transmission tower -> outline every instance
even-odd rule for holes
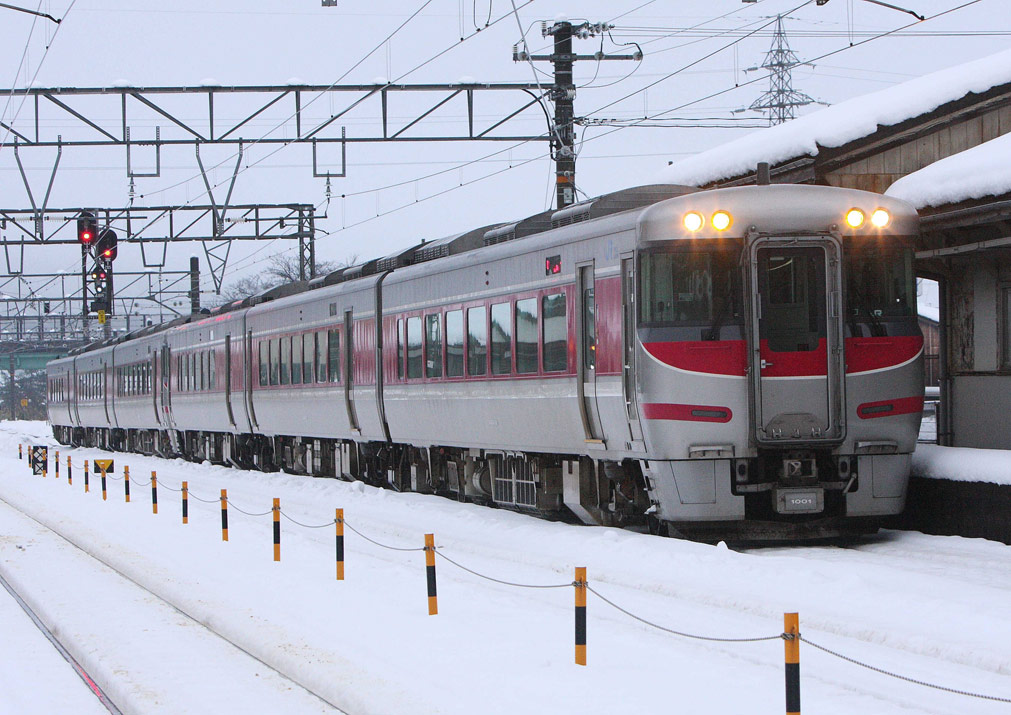
[[[793,119],[795,115],[795,107],[807,105],[817,101],[802,92],[795,91],[792,86],[792,68],[802,63],[790,48],[783,24],[783,16],[779,14],[771,47],[761,67],[770,71],[770,88],[750,105],[749,109],[767,113],[770,125],[780,124]]]

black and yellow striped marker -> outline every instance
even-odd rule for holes
[[[438,611],[436,575],[434,534],[425,534],[426,571],[427,579],[428,603],[429,615],[437,615]]]
[[[84,460],[84,490],[86,494],[90,491],[89,480],[89,460]]]
[[[157,480],[156,471],[152,470],[151,475],[151,483],[152,505],[152,513],[156,515],[158,511]]]
[[[575,587],[575,664],[584,666],[587,664],[586,653],[586,588],[587,584],[585,567],[576,567],[574,583]]]
[[[344,580],[344,528],[343,509],[338,508],[335,512],[336,542],[336,580]]]
[[[188,482],[183,480],[182,485],[182,524],[188,524]]]
[[[102,494],[103,500],[107,500],[107,478],[106,471],[105,467],[100,467],[101,471],[101,480]]]
[[[71,455],[67,455],[67,477],[68,485],[72,485],[72,460]]]
[[[27,461],[29,469],[33,471],[33,451],[29,445],[28,453],[28,457]]]
[[[19,460],[23,460],[23,447],[21,443],[20,444],[19,442],[18,447]]]
[[[124,473],[123,477],[124,481],[124,486],[125,502],[128,503],[130,502],[130,475],[128,466],[124,466]]]
[[[279,563],[280,559],[280,509],[279,498],[274,498],[272,507],[273,517],[273,541],[274,561]]]
[[[221,515],[222,541],[228,541],[228,531],[227,508],[227,490],[222,488],[220,493]]]
[[[58,479],[60,475],[60,467],[59,460],[60,454],[57,449],[55,452],[55,478]]]
[[[800,701],[799,620],[798,613],[784,613],[784,620],[786,707],[786,715],[800,715],[801,710]]]

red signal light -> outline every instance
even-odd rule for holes
[[[93,234],[87,231],[81,232],[80,240],[84,243],[90,243],[93,238]]]

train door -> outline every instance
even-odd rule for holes
[[[172,363],[171,348],[167,345],[163,345],[161,353],[160,392],[161,398],[162,412],[164,419],[162,423],[165,428],[169,430],[174,429],[171,410],[171,393]]]
[[[760,239],[751,248],[751,278],[757,294],[752,302],[751,352],[756,439],[765,444],[798,441],[839,441],[845,433],[842,413],[843,393],[842,325],[840,316],[841,254],[839,243],[831,239],[792,240]]]
[[[603,443],[603,439],[596,399],[596,307],[594,289],[594,267],[593,262],[577,266],[577,279],[576,283],[577,305],[576,317],[579,352],[577,356],[577,389],[580,412],[584,428],[584,437],[587,442]]]
[[[81,427],[81,422],[79,412],[79,402],[81,398],[81,386],[76,363],[77,359],[75,356],[73,363],[73,391],[72,389],[73,398],[74,424]]]
[[[74,425],[73,414],[74,406],[71,399],[71,393],[73,386],[72,381],[73,377],[72,369],[68,369],[66,376],[66,382],[62,397],[65,401],[69,423]]]
[[[360,432],[360,428],[355,409],[353,377],[354,368],[354,329],[353,314],[352,309],[347,309],[344,316],[344,358],[343,362],[344,378],[344,389],[345,403],[350,427],[353,431]]]
[[[232,406],[232,358],[231,335],[226,333],[224,346],[225,384],[225,396],[226,408],[229,422],[232,427],[236,427]]]
[[[635,388],[635,372],[636,314],[634,272],[634,258],[631,253],[621,258],[622,306],[623,355],[622,363],[623,393],[632,444],[641,442],[643,438],[636,399]]]
[[[151,357],[151,382],[150,386],[151,390],[152,402],[156,424],[161,424],[161,419],[158,408],[158,391],[156,383],[158,378],[158,354],[156,350]]]
[[[254,359],[253,342],[253,331],[249,330],[246,334],[245,349],[245,358],[243,361],[244,391],[251,429],[258,429],[258,422],[256,417],[253,394],[254,379],[253,376],[253,360],[255,359],[259,361],[265,359],[258,354],[256,354]],[[259,350],[263,350],[261,341]]]
[[[114,422],[110,418],[109,404],[110,392],[110,382],[109,378],[110,368],[108,364],[103,360],[101,374],[101,385],[103,404],[107,424],[112,426]]]

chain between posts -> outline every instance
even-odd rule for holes
[[[818,650],[850,663],[883,675],[917,685],[959,695],[1003,703],[1011,703],[1011,697],[1005,697],[982,694],[972,692],[935,684],[905,676],[865,663],[837,652],[814,642],[798,634],[798,640]]]

